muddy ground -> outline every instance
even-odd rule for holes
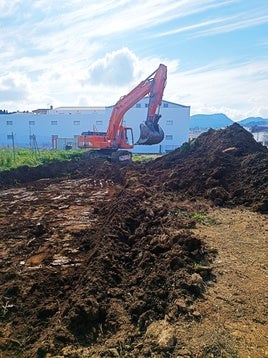
[[[0,173],[0,223],[1,233],[0,280],[0,357],[250,357],[267,357],[267,273],[268,151],[240,126],[235,124],[223,130],[206,132],[193,142],[152,162],[118,166],[105,161],[85,159],[53,164],[30,169],[26,167],[9,172]]]

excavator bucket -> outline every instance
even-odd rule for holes
[[[136,145],[151,145],[160,143],[163,139],[164,137],[164,133],[162,129],[158,124],[154,124],[153,122],[146,121],[145,123],[141,123],[140,126],[140,137],[138,141],[137,140]]]

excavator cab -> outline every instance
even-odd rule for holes
[[[140,124],[140,137],[136,143],[134,144],[139,145],[151,145],[161,143],[164,138],[164,133],[162,129],[159,125],[158,122],[161,116],[162,115],[156,114],[155,115],[153,121],[146,120],[145,122]]]
[[[118,143],[119,141],[119,148],[124,149],[132,149],[134,145],[133,133],[132,128],[128,127],[120,126],[119,129],[119,135],[117,141]]]

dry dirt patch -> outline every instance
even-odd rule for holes
[[[209,356],[209,352],[213,353],[215,357],[268,357],[268,351],[267,305],[268,299],[267,281],[268,277],[267,266],[268,259],[267,252],[268,226],[267,217],[244,209],[214,209],[209,210],[208,214],[211,220],[215,220],[215,224],[210,226],[200,223],[194,231],[199,236],[210,246],[217,249],[218,255],[213,265],[217,279],[216,284],[209,288],[206,294],[206,300],[196,305],[202,317],[199,325],[193,325],[190,331],[189,339],[196,348],[199,347],[208,354],[203,356]]]

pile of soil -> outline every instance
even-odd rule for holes
[[[156,179],[156,184],[159,184],[159,177],[161,177],[162,190],[181,192],[183,196],[198,197],[203,197],[212,201],[214,205],[225,206],[243,205],[252,207],[257,210],[263,212],[268,212],[268,200],[267,196],[268,188],[268,149],[261,144],[256,142],[251,134],[242,127],[236,123],[222,130],[210,130],[200,135],[197,139],[190,143],[187,143],[180,148],[156,161],[148,166],[148,170],[153,172]]]
[[[111,165],[102,159],[89,160],[84,158],[80,159],[75,159],[67,161],[57,161],[34,167],[22,166],[15,169],[0,172],[0,189],[3,189],[29,183],[41,179],[47,178],[51,179],[60,178],[70,178],[93,177],[97,179],[101,178],[104,179],[114,180],[119,183],[122,183],[123,178],[122,177],[118,165]]]
[[[248,205],[263,211],[267,210],[267,149],[255,142],[250,134],[236,124],[224,130],[207,132],[191,143],[151,163],[136,163],[126,166],[111,164],[103,160],[75,160],[62,164],[53,164],[35,168],[24,168],[1,174],[0,208],[1,250],[0,266],[1,270],[0,304],[0,345],[3,357],[51,357],[59,355],[69,357],[175,357],[181,347],[174,330],[173,323],[199,321],[201,315],[196,309],[196,302],[204,300],[207,287],[216,280],[212,267],[216,252],[208,247],[193,231],[203,212],[213,203],[217,205]]]

